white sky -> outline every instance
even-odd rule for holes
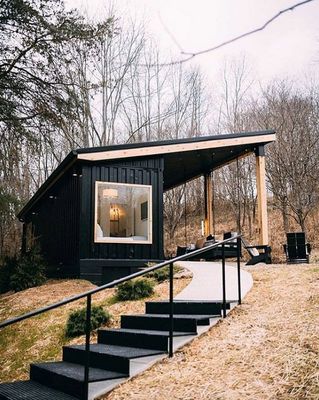
[[[184,51],[198,51],[215,45],[259,26],[279,11],[298,2],[298,0],[123,0],[113,0],[113,4],[118,11],[117,17],[124,15],[131,15],[137,20],[144,20],[147,26],[146,30],[153,36],[164,51],[169,51],[176,59],[180,59],[180,51],[166,30],[169,30]],[[319,74],[319,0],[314,1],[285,14],[274,22],[263,31],[241,40],[222,49],[197,57],[192,62],[200,65],[208,77],[212,82],[216,79],[226,57],[239,57],[245,55],[254,72],[257,79],[264,82],[274,78],[288,78],[301,79]],[[102,14],[107,15],[107,10],[111,2],[104,0],[65,0],[69,5],[86,11],[91,18],[100,18]]]

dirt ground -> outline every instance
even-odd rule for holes
[[[161,361],[144,373],[123,384],[100,399],[109,400],[178,400],[240,400],[266,400],[270,399],[289,400],[319,400],[319,264],[308,265],[278,265],[250,267],[254,280],[254,287],[244,299],[242,306],[238,307],[224,320],[175,354],[174,358]]]

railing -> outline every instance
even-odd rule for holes
[[[226,318],[226,309],[227,305],[226,292],[225,250],[225,244],[236,241],[237,251],[237,268],[238,290],[238,303],[241,304],[241,288],[240,263],[241,235],[236,236],[213,244],[160,263],[132,274],[78,295],[73,296],[58,302],[36,310],[0,323],[0,329],[60,307],[86,297],[86,336],[85,345],[86,357],[84,372],[84,390],[83,399],[87,400],[89,393],[89,376],[90,354],[91,315],[92,295],[125,282],[169,265],[169,301],[170,305],[169,312],[170,323],[169,336],[169,350],[168,348],[169,357],[173,357],[173,332],[174,328],[173,311],[173,264],[179,261],[183,261],[203,254],[217,247],[221,247],[222,251],[222,291],[223,295],[222,304],[222,317]]]

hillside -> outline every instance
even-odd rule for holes
[[[65,323],[71,310],[83,307],[85,302],[79,301],[3,329],[0,333],[0,351],[2,363],[0,374],[0,383],[13,380],[28,379],[29,364],[36,361],[57,360],[61,358],[63,344],[84,342],[84,337],[68,340],[64,336]],[[94,287],[90,282],[82,280],[61,280],[59,281],[50,281],[44,285],[17,293],[0,296],[0,321],[4,320],[53,303],[76,294],[81,293]],[[116,327],[119,322],[119,316],[123,314],[144,312],[144,300],[116,302],[114,297],[115,289],[108,289],[92,297],[93,304],[102,306],[113,316],[109,327]],[[168,299],[168,284],[165,282],[155,287],[155,294],[149,299]],[[181,278],[175,280],[174,286],[175,294],[182,290],[189,282],[191,278]]]
[[[103,400],[137,399],[142,400],[154,399],[159,400],[169,399],[173,400],[192,399],[209,400],[213,399],[224,400],[317,400],[319,396],[319,265],[259,266],[250,269],[254,278],[254,287],[244,300],[243,305],[233,310],[230,316],[205,334],[175,354],[174,359],[167,359],[154,366],[143,374],[122,385],[106,396],[102,397]]]

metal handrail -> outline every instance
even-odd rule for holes
[[[202,254],[212,249],[222,245],[229,242],[232,242],[236,239],[241,237],[241,235],[236,235],[238,236],[233,237],[193,251],[166,261],[159,263],[154,266],[150,267],[129,275],[125,277],[115,280],[109,283],[90,290],[82,293],[60,301],[47,306],[8,320],[0,323],[0,329],[13,324],[54,309],[67,304],[81,299],[99,292],[130,280],[143,275],[161,268],[175,262],[182,261],[197,255]]]
[[[0,329],[9,326],[27,319],[41,314],[86,297],[87,301],[86,305],[85,342],[84,384],[81,399],[86,400],[89,398],[89,378],[90,356],[91,311],[92,295],[99,292],[151,272],[169,265],[169,320],[170,318],[168,341],[169,346],[168,351],[169,357],[173,356],[173,333],[174,328],[173,291],[173,265],[175,262],[182,261],[207,252],[217,247],[222,247],[222,284],[223,296],[222,305],[223,317],[226,318],[226,292],[225,257],[225,244],[236,241],[237,247],[237,265],[238,287],[238,303],[241,304],[240,249],[241,239],[241,235],[236,236],[190,252],[145,269],[96,288],[33,311],[0,323]]]

